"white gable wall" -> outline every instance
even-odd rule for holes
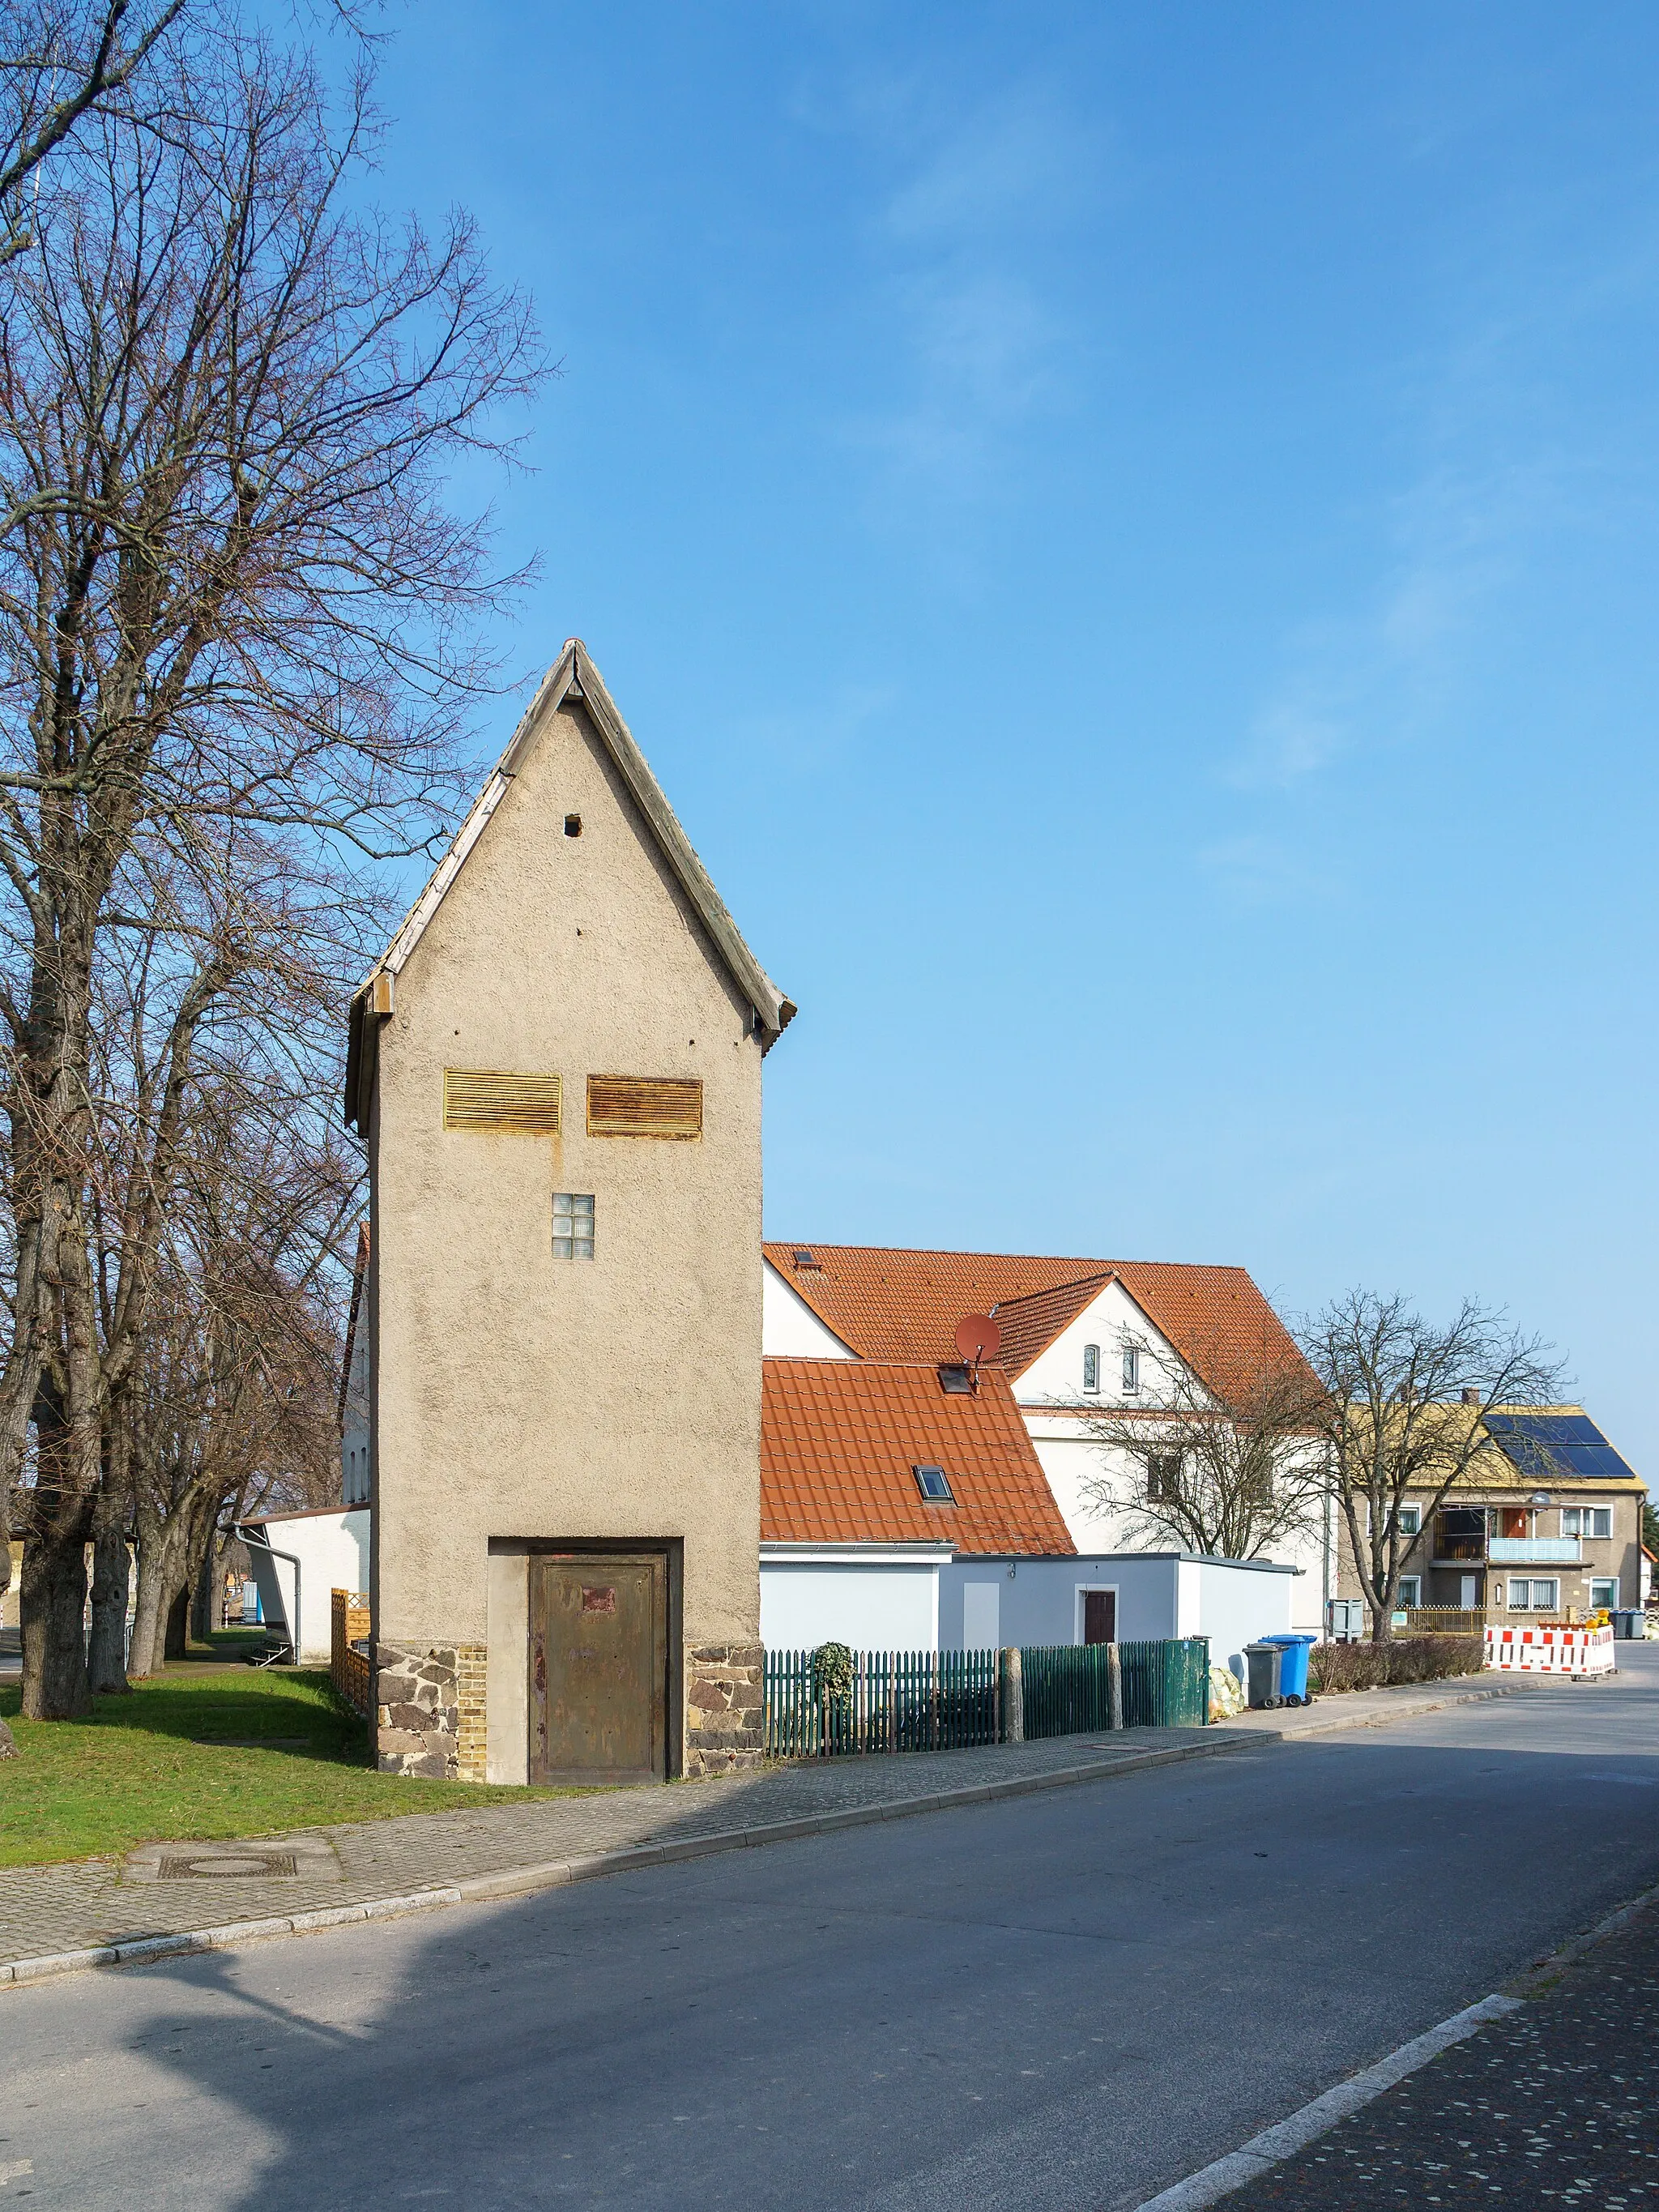
[[[1097,1404],[1114,1408],[1156,1403],[1185,1368],[1179,1356],[1115,1279],[1106,1284],[1088,1307],[1050,1344],[1012,1384],[1014,1395],[1022,1404]],[[1091,1343],[1100,1346],[1100,1389],[1088,1395],[1084,1390],[1084,1349]],[[1122,1387],[1122,1353],[1132,1346],[1140,1348],[1139,1389],[1127,1393]]]
[[[763,1352],[764,1356],[850,1359],[857,1356],[831,1331],[769,1260],[763,1263]]]

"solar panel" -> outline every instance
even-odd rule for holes
[[[1583,1415],[1494,1413],[1486,1417],[1486,1428],[1511,1462],[1528,1480],[1621,1480],[1634,1478],[1632,1470],[1591,1419]]]

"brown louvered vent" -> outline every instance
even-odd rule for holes
[[[556,1074],[519,1074],[495,1070],[445,1069],[443,1121],[445,1129],[539,1135],[559,1133],[561,1127],[562,1079]]]
[[[702,1130],[702,1085],[701,1080],[606,1075],[588,1077],[586,1109],[589,1134],[687,1139],[699,1139]]]

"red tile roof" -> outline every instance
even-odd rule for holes
[[[766,1256],[826,1324],[863,1358],[933,1362],[957,1358],[953,1331],[969,1313],[995,1311],[1006,1331],[1000,1364],[1009,1375],[1019,1375],[1113,1276],[1199,1376],[1224,1395],[1242,1389],[1252,1375],[1301,1358],[1284,1326],[1245,1269],[1230,1267],[768,1242]],[[796,1266],[794,1254],[810,1249],[815,1266]]]
[[[764,1369],[762,1437],[762,1540],[770,1542],[952,1542],[963,1553],[1073,1554],[1073,1544],[1004,1376],[983,1370],[977,1395],[946,1394],[934,1366],[880,1362],[767,1358]],[[913,1470],[917,1464],[940,1466],[950,1480],[956,1504],[927,1504],[920,1494]]]

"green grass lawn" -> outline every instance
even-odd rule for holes
[[[264,1671],[228,1665],[247,1640],[235,1631],[226,1632],[198,1676],[174,1671],[124,1696],[100,1697],[85,1723],[33,1723],[19,1719],[20,1692],[14,1682],[0,1687],[0,1716],[11,1728],[20,1756],[0,1763],[0,1866],[40,1863],[121,1851],[154,1840],[204,1840],[281,1832],[288,1828],[578,1793],[416,1780],[380,1774],[369,1766],[365,1725],[333,1696],[326,1670]]]

